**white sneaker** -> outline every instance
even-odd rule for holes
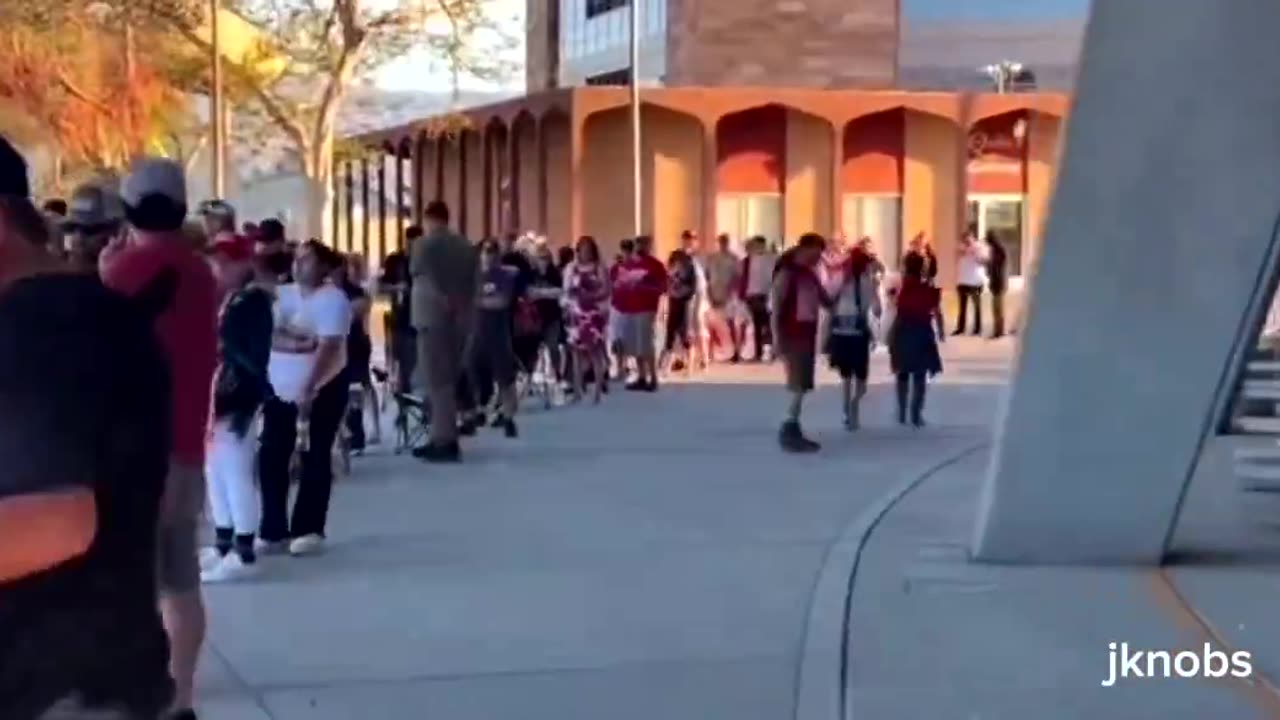
[[[254,543],[255,552],[259,555],[263,555],[267,556],[274,555],[281,555],[289,552],[289,545],[288,541],[266,541],[258,537]]]
[[[200,549],[198,557],[199,561],[199,569],[203,572],[212,568],[221,563],[224,557],[215,547],[205,547]]]
[[[312,534],[296,538],[289,544],[289,553],[294,556],[301,556],[317,554],[323,550],[324,542],[324,537],[317,534]]]
[[[247,578],[255,574],[257,570],[257,564],[246,564],[237,553],[233,552],[222,558],[221,562],[201,572],[201,581],[205,583],[215,583],[230,582]]]

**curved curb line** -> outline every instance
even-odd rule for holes
[[[897,504],[916,488],[941,471],[988,447],[988,440],[969,447],[941,461],[917,476],[902,481],[854,519],[827,552],[815,584],[806,620],[805,634],[797,673],[794,720],[844,720],[847,707],[846,671],[850,605],[858,569],[865,546],[878,525]]]

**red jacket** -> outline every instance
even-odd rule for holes
[[[908,276],[903,278],[902,285],[897,291],[896,302],[896,309],[897,317],[906,320],[930,323],[938,311],[940,303],[940,291],[935,287],[917,278]]]

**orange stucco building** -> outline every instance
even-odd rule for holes
[[[1032,265],[1055,171],[1055,157],[1069,101],[1064,95],[1039,93],[985,94],[783,88],[710,88],[671,87],[642,90],[642,223],[663,254],[674,247],[682,229],[695,229],[705,236],[762,234],[784,246],[806,231],[872,236],[884,257],[896,259],[907,239],[922,231],[933,240],[940,259],[941,283],[953,285],[955,248],[961,229],[969,223],[998,232],[1008,245],[1015,278]],[[401,233],[382,222],[377,238],[355,224],[349,212],[354,197],[404,197],[397,225],[417,221],[427,200],[446,200],[460,229],[475,239],[514,230],[542,232],[557,246],[587,233],[609,248],[632,233],[632,162],[628,92],[624,87],[582,87],[548,91],[465,111],[466,128],[448,136],[430,137],[424,121],[360,136],[395,173],[379,172],[369,161],[336,169],[335,239],[341,249],[362,250],[376,258],[399,245]],[[370,191],[375,178],[401,187]]]

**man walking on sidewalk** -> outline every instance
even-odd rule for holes
[[[800,422],[804,396],[814,389],[818,326],[820,308],[832,305],[815,269],[821,258],[825,244],[821,236],[811,233],[802,236],[797,246],[780,256],[773,281],[772,293],[773,315],[773,337],[785,368],[787,389],[791,397],[787,417],[780,430],[779,441],[783,449],[790,452],[814,452],[820,449],[820,445],[804,436]]]
[[[478,255],[467,239],[450,229],[448,205],[440,201],[432,201],[425,210],[426,234],[410,248],[410,273],[412,277],[411,318],[418,345],[418,362],[431,406],[430,442],[414,451],[415,456],[430,462],[458,462],[461,458],[458,436],[458,403],[456,392],[462,369],[462,357],[469,333],[476,300],[478,273]]]

